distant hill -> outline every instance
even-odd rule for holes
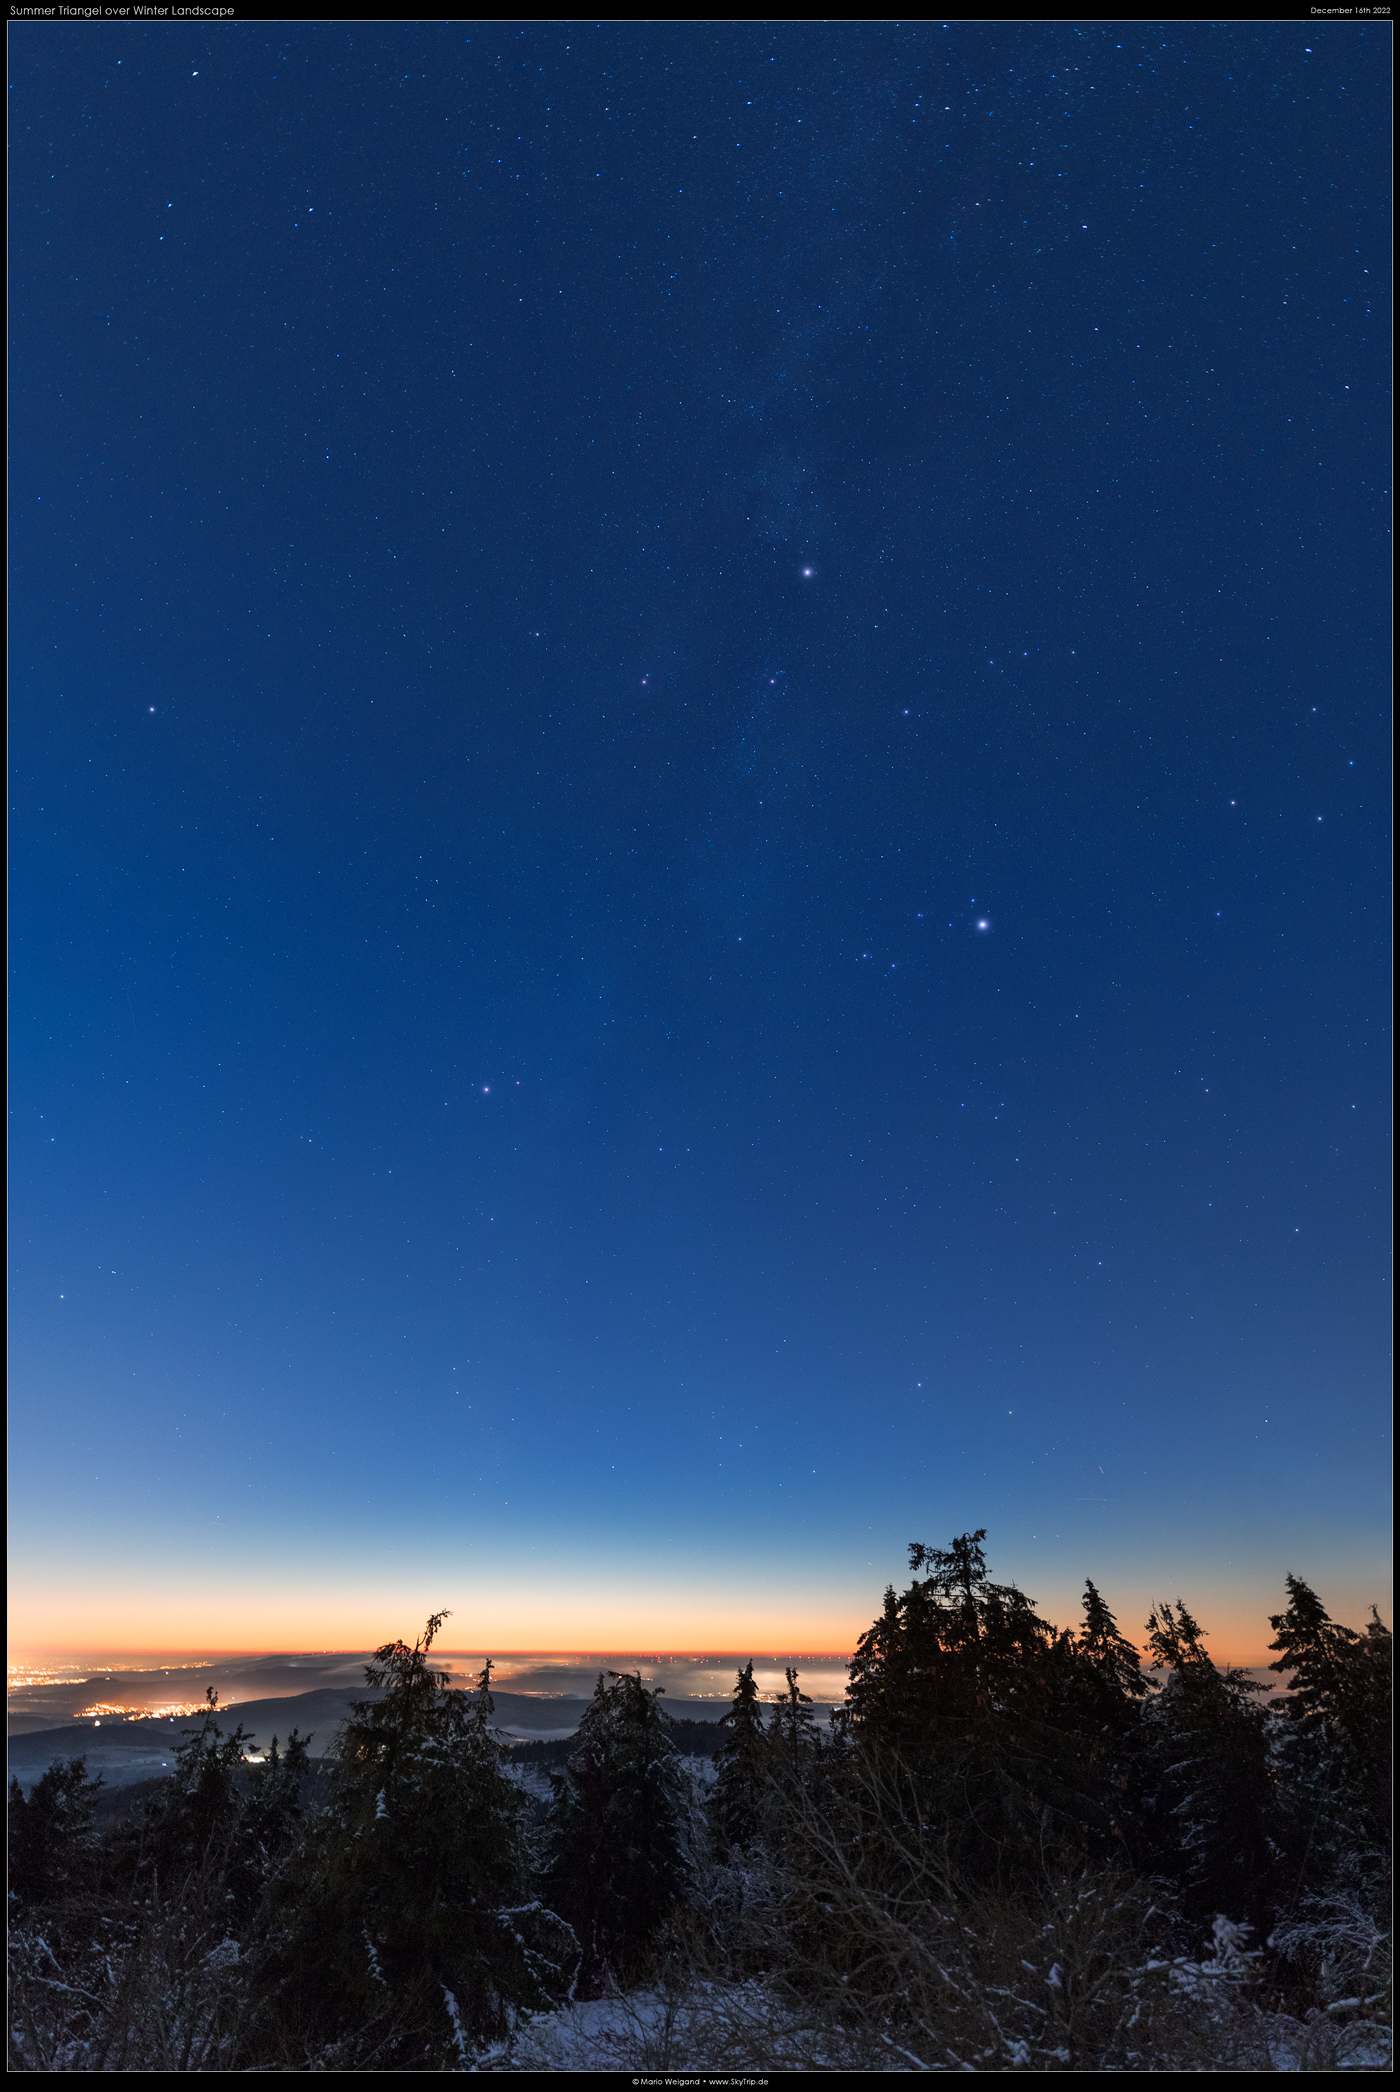
[[[168,1766],[186,1731],[199,1723],[196,1715],[154,1719],[85,1721],[10,1736],[8,1747],[9,1771],[26,1787],[56,1760],[85,1755],[90,1776],[100,1775],[109,1786],[158,1777]],[[345,1719],[352,1699],[376,1696],[325,1688],[304,1694],[239,1703],[217,1712],[225,1733],[241,1724],[264,1749],[274,1733],[284,1742],[294,1726],[325,1749]]]
[[[109,1788],[157,1779],[167,1770],[184,1734],[199,1718],[181,1716],[156,1719],[83,1721],[10,1736],[8,1752],[9,1770],[26,1791],[55,1760],[86,1756],[89,1778],[100,1776]],[[353,1701],[379,1697],[364,1691],[323,1688],[302,1694],[233,1703],[218,1714],[226,1732],[241,1724],[264,1750],[274,1734],[284,1743],[293,1727],[312,1738],[317,1756],[330,1749]],[[542,1747],[543,1756],[518,1762],[560,1763],[588,1703],[585,1699],[554,1699],[502,1692],[494,1694],[496,1725],[520,1747]],[[719,1709],[714,1701],[663,1698],[661,1705],[678,1723],[677,1744],[687,1755],[713,1756],[704,1739],[713,1733],[716,1748],[723,1733],[713,1718]]]

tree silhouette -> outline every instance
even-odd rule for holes
[[[715,1759],[716,1777],[710,1803],[710,1821],[720,1848],[753,1846],[760,1834],[763,1817],[763,1799],[767,1772],[768,1744],[759,1694],[751,1659],[738,1674],[732,1704],[720,1723],[729,1731]]]
[[[601,1673],[564,1773],[553,1776],[549,1863],[544,1885],[551,1902],[574,1926],[583,1952],[578,1984],[585,1996],[599,1996],[610,1980],[634,1974],[686,1888],[690,1873],[686,1838],[683,1775],[658,1690],[644,1687],[638,1674]]]

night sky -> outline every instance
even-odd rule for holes
[[[133,1646],[368,1643],[450,1605],[462,1645],[850,1648],[913,1541],[987,1526],[990,1567],[1069,1620],[1087,1573],[1137,1632],[1148,1597],[1185,1595],[1223,1652],[1257,1661],[1291,1569],[1351,1620],[1381,1591],[1387,1491],[1388,26],[504,24],[12,31],[12,1441],[19,1640]]]

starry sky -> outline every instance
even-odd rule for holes
[[[12,36],[11,1380],[16,1635],[28,1646],[365,1645],[452,1606],[454,1645],[850,1648],[916,1540],[987,1526],[990,1565],[1066,1620],[1090,1574],[1134,1631],[1151,1596],[1186,1596],[1222,1653],[1257,1662],[1291,1569],[1352,1620],[1381,1592],[1386,1512],[1388,27],[1346,25],[322,24],[204,28],[35,27]]]

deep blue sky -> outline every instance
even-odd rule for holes
[[[504,25],[19,30],[12,34],[12,1385],[21,1633],[37,1639],[370,1639],[450,1603],[454,1632],[536,1645],[853,1634],[916,1539],[988,1525],[992,1562],[1063,1614],[1087,1572],[1135,1625],[1144,1593],[1185,1591],[1215,1628],[1273,1605],[1289,1567],[1351,1611],[1374,1594],[1385,1520],[1389,30],[1290,25]]]

